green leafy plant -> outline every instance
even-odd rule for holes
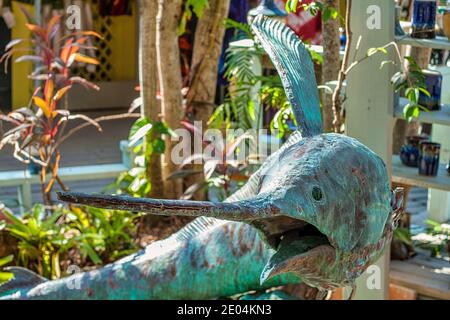
[[[181,35],[185,33],[187,22],[191,20],[194,13],[198,18],[201,18],[205,9],[208,5],[208,0],[187,0],[185,1],[184,2],[184,9],[183,14],[181,18],[179,29],[179,34]]]
[[[279,75],[265,75],[256,74],[254,68],[255,60],[262,60],[265,53],[257,41],[255,41],[254,36],[249,25],[245,23],[241,23],[228,19],[226,23],[227,28],[233,28],[236,32],[235,36],[243,35],[247,38],[254,41],[249,41],[250,46],[232,46],[227,49],[225,66],[226,70],[224,75],[230,83],[229,90],[222,105],[218,106],[210,119],[210,127],[219,129],[226,128],[236,128],[247,130],[251,128],[255,129],[259,129],[262,111],[256,109],[255,105],[262,105],[267,109],[277,110],[271,122],[270,129],[280,137],[284,137],[290,134],[292,126],[288,125],[291,123],[295,124],[295,120],[292,113],[290,104],[285,94],[283,86]],[[323,59],[311,46],[307,46],[313,60],[317,63],[321,63]]]
[[[397,44],[393,42],[381,47],[373,48],[369,49],[363,57],[354,61],[350,61],[349,56],[352,40],[350,27],[350,23],[352,0],[347,1],[347,9],[345,22],[348,45],[346,47],[339,77],[336,87],[332,92],[333,96],[333,107],[335,115],[335,131],[340,133],[342,120],[339,115],[341,111],[342,105],[346,98],[343,93],[344,83],[349,73],[360,63],[378,53],[388,55],[388,47],[394,47],[399,63],[391,60],[383,61],[381,67],[390,64],[398,65],[401,70],[393,76],[392,81],[395,87],[395,91],[399,92],[403,91],[409,102],[404,108],[403,112],[406,120],[411,121],[415,118],[419,117],[420,111],[427,111],[429,110],[419,104],[420,93],[430,96],[430,94],[427,90],[424,81],[424,75],[412,57],[402,57]],[[287,12],[296,12],[300,4],[303,9],[315,15],[320,11],[324,22],[331,18],[335,19],[340,16],[336,9],[330,6],[325,2],[314,1],[308,4],[302,4],[302,0],[289,0],[285,3]],[[357,42],[354,57],[357,56],[362,39],[360,37]],[[409,62],[409,68],[405,70],[404,65],[405,60]]]
[[[212,116],[209,123],[211,128],[239,128],[245,130],[253,128],[257,129],[260,122],[261,112],[255,109],[255,105],[263,103],[269,108],[282,109],[284,114],[285,109],[290,109],[290,105],[285,95],[279,76],[263,75],[256,74],[254,67],[255,60],[261,60],[264,54],[263,50],[257,42],[253,41],[251,46],[246,47],[232,46],[227,49],[226,58],[226,70],[224,75],[230,83],[229,90],[222,105],[218,106]],[[253,40],[253,35],[248,24],[241,23],[228,19],[226,27],[236,29],[237,34],[242,34]],[[277,127],[278,123],[275,123],[272,127]],[[259,88],[256,92],[254,88]]]
[[[225,21],[225,25],[226,29],[230,29],[234,30],[234,38],[240,38],[240,34],[242,34],[244,38],[249,39],[253,39],[253,34],[251,28],[251,26],[247,23],[242,23],[229,18],[228,17]]]
[[[426,235],[418,235],[413,237],[415,245],[420,248],[430,251],[430,255],[433,257],[441,257],[445,255],[450,256],[450,225],[440,223],[429,219],[425,221],[427,225]]]
[[[79,232],[79,236],[74,238],[79,242],[81,252],[84,257],[88,256],[92,262],[98,265],[111,262],[135,252],[138,249],[133,238],[136,233],[136,222],[141,216],[138,214],[125,211],[107,210],[89,207],[79,207],[71,206],[70,211],[67,215],[66,220],[70,227]]]
[[[133,167],[119,176],[115,183],[108,187],[109,189],[114,188],[117,193],[122,194],[127,194],[136,197],[146,197],[151,190],[151,184],[146,172],[146,159],[149,159],[152,153],[164,154],[165,148],[165,142],[160,135],[170,135],[174,136],[175,134],[164,122],[151,122],[148,118],[142,117],[134,122],[130,130],[128,141],[134,157],[133,162]],[[143,138],[150,137],[146,139]]]
[[[9,255],[0,259],[0,284],[1,284],[8,281],[13,278],[13,274],[9,272],[1,271],[3,267],[4,267],[9,264],[13,261],[14,257],[13,255]]]
[[[413,243],[412,236],[408,228],[397,228],[394,232],[394,236],[393,234],[394,239],[395,239],[407,245],[412,245]]]
[[[59,220],[64,214],[64,209],[57,210],[49,217],[44,218],[43,214],[44,210],[43,206],[37,204],[32,211],[22,219],[17,218],[12,214],[6,213],[7,217],[13,222],[6,225],[6,230],[13,236],[19,239],[17,263],[22,266],[25,266],[48,278],[57,278],[61,275],[60,264],[61,253],[68,251],[74,244],[65,238],[64,234],[69,230],[69,227],[61,224]]]
[[[270,128],[272,133],[277,135],[280,138],[286,137],[292,132],[293,126],[296,126],[296,120],[292,112],[292,109],[279,76],[264,76],[260,77],[261,85],[259,93],[262,102],[266,109],[276,110],[276,112],[270,123]]]
[[[314,1],[309,3],[302,3],[302,0],[287,0],[286,3],[285,8],[288,13],[297,12],[299,5],[304,11],[308,11],[315,17],[320,11],[322,14],[322,20],[325,22],[331,19],[337,19],[339,16],[339,12],[333,7],[329,5],[325,2]]]
[[[253,69],[255,59],[257,59],[262,56],[262,52],[256,45],[252,48],[230,47],[227,52],[225,77],[230,81],[229,91],[223,104],[218,107],[211,118],[212,127],[218,127],[224,122],[228,128],[233,126],[238,128],[247,129],[251,128],[253,123],[257,121],[255,114],[254,103],[252,91],[258,82],[258,78]]]
[[[139,216],[132,213],[119,211],[112,211],[82,207],[72,207],[68,209],[62,206],[55,207],[51,216],[47,216],[44,205],[36,205],[31,211],[22,218],[17,218],[13,214],[5,212],[6,217],[11,221],[6,223],[5,229],[13,236],[18,239],[18,255],[15,261],[17,265],[30,269],[47,278],[56,279],[62,276],[61,265],[67,265],[75,264],[79,266],[99,265],[116,260],[137,250],[137,246],[133,239],[136,228],[134,222]]]
[[[408,104],[404,108],[403,112],[406,120],[411,121],[415,118],[418,118],[421,110],[428,112],[428,109],[419,103],[420,93],[424,94],[430,98],[430,94],[427,90],[425,82],[425,77],[421,69],[413,58],[407,55],[404,59],[409,62],[409,69],[401,71],[395,74],[391,80],[395,87],[395,92],[404,92],[404,96],[409,100]]]

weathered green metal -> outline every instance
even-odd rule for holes
[[[345,286],[353,286],[357,277],[378,258],[391,239],[401,207],[401,192],[391,196],[387,171],[382,160],[369,149],[354,139],[341,135],[321,133],[320,113],[312,63],[307,51],[292,31],[280,23],[259,16],[253,23],[253,29],[274,62],[281,76],[300,128],[278,152],[272,155],[250,179],[246,185],[224,203],[196,202],[63,193],[58,196],[66,202],[93,205],[97,207],[138,211],[162,215],[200,216],[196,220],[169,238],[152,244],[143,251],[96,271],[83,273],[55,281],[44,281],[33,276],[27,271],[15,268],[16,279],[0,287],[0,293],[4,298],[39,299],[195,299],[225,297],[256,290],[302,281],[323,291]]]
[[[278,21],[259,16],[252,25],[252,29],[270,57],[280,76],[283,82],[284,88],[291,105],[301,133],[305,137],[321,134],[323,129],[320,108],[320,104],[313,62],[307,49],[295,34],[286,26]]]

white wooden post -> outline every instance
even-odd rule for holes
[[[442,223],[447,222],[450,218],[450,192],[433,189],[429,189],[429,198],[428,205],[429,219]],[[441,164],[447,164],[450,159],[450,127],[436,124],[434,124],[433,127],[432,140],[441,143],[442,147],[441,152]],[[434,67],[437,71],[441,72],[443,76],[442,91],[442,103],[450,104],[450,67]]]
[[[349,74],[347,88],[347,100],[345,104],[347,121],[346,126],[348,135],[356,138],[382,157],[391,175],[392,151],[392,140],[394,95],[390,80],[394,72],[394,67],[390,64],[386,65],[380,70],[381,61],[393,59],[394,55],[388,56],[378,54],[359,65]],[[352,49],[354,53],[357,40],[361,35],[362,39],[358,56],[363,57],[369,48],[380,47],[394,41],[394,27],[395,7],[394,0],[354,0],[351,15],[351,26],[353,33],[353,44]],[[374,268],[375,273],[368,275],[367,271],[357,282],[357,288],[356,299],[371,299],[375,300],[388,299],[389,285],[389,249],[376,264],[380,268]],[[381,276],[378,282],[380,285],[377,289],[377,274]],[[371,285],[367,286],[369,279]]]
[[[263,119],[263,110],[258,97],[258,93],[260,89],[261,85],[257,84],[258,85],[253,85],[250,89],[250,94],[252,98],[254,106],[254,113],[255,119],[251,119],[251,123],[252,129],[258,129],[262,127]],[[248,39],[244,39],[230,43],[230,47],[245,48],[249,48],[250,50],[254,50],[254,44],[252,40]],[[263,70],[262,62],[256,55],[252,60],[252,66],[251,68],[254,75],[258,76],[262,76]],[[231,83],[231,92],[235,84]]]
[[[450,193],[447,191],[438,190],[434,189],[429,189],[428,200],[428,212],[429,214],[428,218],[434,221],[442,223],[447,222],[450,218]],[[442,164],[448,164],[450,157],[450,127],[436,124],[434,124],[433,127],[432,140],[436,142],[441,143],[442,148],[441,151],[441,160],[440,158]]]
[[[24,214],[31,209],[32,205],[32,193],[31,184],[29,180],[25,179],[23,183],[18,188],[18,197],[20,209],[22,215]]]

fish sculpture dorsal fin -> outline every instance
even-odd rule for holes
[[[177,241],[182,242],[187,241],[198,236],[201,232],[208,232],[209,229],[217,225],[221,225],[227,222],[214,218],[204,217],[199,217],[194,220],[187,225],[177,233],[171,236]]]
[[[310,53],[294,32],[289,27],[278,21],[260,15],[253,20],[252,28],[258,39],[274,64],[281,78],[287,96],[291,104],[293,112],[301,132],[304,137],[309,137],[321,134],[323,131],[318,90],[313,64]]]

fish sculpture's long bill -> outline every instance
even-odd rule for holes
[[[266,243],[276,251],[265,267],[260,279],[261,285],[278,275],[296,271],[311,272],[315,270],[315,266],[334,263],[335,251],[325,235],[316,232],[311,236],[302,236],[302,230],[307,230],[309,224],[299,219],[293,219],[285,217],[280,209],[264,199],[257,197],[250,200],[244,200],[231,203],[219,203],[195,201],[173,200],[161,200],[145,198],[135,198],[126,196],[92,195],[80,193],[58,193],[58,199],[70,203],[108,209],[132,211],[156,215],[173,216],[208,217],[232,221],[245,222],[257,227],[260,231]],[[311,230],[306,233],[311,234]]]
[[[218,203],[203,201],[169,200],[164,200],[145,198],[137,198],[125,196],[95,195],[80,193],[74,193],[62,192],[58,194],[58,199],[68,203],[84,205],[100,208],[116,210],[122,210],[167,216],[210,217],[224,220],[248,222],[267,217],[274,217],[279,215],[279,209],[272,205],[268,204],[262,199],[257,199],[247,200],[231,203]]]

